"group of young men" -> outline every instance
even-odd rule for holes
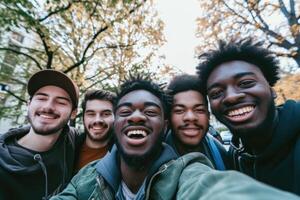
[[[28,104],[28,114],[29,126],[11,130],[0,137],[0,172],[5,178],[0,181],[0,199],[96,199],[240,199],[300,199],[299,169],[300,159],[297,155],[300,149],[300,103],[289,100],[284,105],[276,107],[274,101],[276,94],[272,87],[278,79],[278,65],[271,52],[263,48],[261,43],[255,43],[251,40],[220,42],[218,49],[210,51],[200,56],[200,63],[197,67],[197,75],[178,75],[171,80],[166,91],[148,77],[140,76],[129,76],[120,87],[116,95],[100,90],[93,90],[86,93],[82,102],[84,133],[80,135],[77,130],[68,125],[68,120],[76,118],[79,90],[72,80],[62,73],[54,70],[42,70],[33,75],[28,81],[28,92],[30,96]],[[216,118],[229,128],[233,137],[228,153],[219,141],[209,134],[209,122],[210,116],[208,103]]]

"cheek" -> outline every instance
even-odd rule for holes
[[[180,115],[172,114],[171,120],[171,124],[175,126],[181,121],[181,119]]]
[[[111,118],[108,118],[105,120],[108,125],[111,126],[112,126],[114,122],[114,118],[113,117],[109,117]]]

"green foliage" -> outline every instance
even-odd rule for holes
[[[162,34],[163,24],[157,16],[151,0],[108,0],[84,1],[78,0],[74,1],[60,0],[35,1],[15,0],[5,0],[0,2],[0,31],[1,35],[0,48],[0,65],[1,69],[0,80],[9,83],[13,90],[5,96],[10,103],[11,98],[20,103],[11,107],[16,110],[25,105],[24,100],[28,98],[26,94],[26,83],[31,74],[39,70],[49,68],[55,69],[65,72],[78,84],[81,94],[91,88],[96,88],[112,90],[116,87],[127,73],[142,71],[146,73],[159,73],[158,68],[152,69],[153,61],[157,56],[157,48],[165,42]],[[8,64],[3,58],[9,54],[13,55],[10,60],[15,60],[13,72],[2,68]],[[25,35],[26,42],[16,42],[8,36],[14,32],[17,38],[19,33]],[[0,114],[0,118],[15,117],[9,109],[4,109]]]

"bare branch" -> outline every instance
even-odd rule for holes
[[[36,64],[39,69],[43,69],[38,61],[33,57],[27,54],[20,51],[18,51],[14,49],[2,47],[1,46],[0,50],[10,51],[15,53],[18,54],[22,55],[29,58],[30,59]]]
[[[20,101],[24,103],[27,103],[27,101],[18,96],[11,91],[9,90],[5,90],[7,93],[13,96],[19,100]]]
[[[86,56],[87,52],[89,49],[94,43],[97,37],[102,33],[106,31],[109,27],[113,26],[115,22],[121,21],[126,18],[143,5],[147,0],[144,0],[144,1],[138,4],[133,8],[126,14],[125,15],[110,22],[110,24],[108,24],[98,30],[91,39],[88,43],[84,51],[83,52],[81,59],[76,63],[75,63],[67,69],[63,71],[65,72],[63,73],[67,73],[77,67],[84,63],[86,60]]]
[[[280,7],[279,5],[280,9],[286,18],[289,20],[290,14],[287,9],[283,1],[282,0],[278,0]]]
[[[67,2],[69,3],[65,6],[57,9],[51,12],[50,12],[45,16],[37,20],[40,22],[43,22],[44,21],[53,15],[54,15],[60,12],[67,10],[71,7],[72,3],[71,2]]]
[[[46,54],[48,58],[47,59],[46,67],[47,69],[51,69],[52,62],[53,58],[53,52],[48,49],[50,49],[47,44],[46,42],[46,38],[44,34],[40,28],[39,29],[38,27],[36,32],[39,36],[41,40],[45,50]]]

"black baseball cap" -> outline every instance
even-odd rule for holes
[[[69,95],[73,105],[73,108],[77,108],[78,105],[79,91],[77,86],[68,76],[61,72],[56,70],[50,69],[46,69],[44,70],[38,71],[38,72],[32,75],[28,82],[27,88],[28,94],[32,97],[35,93],[36,91],[45,86],[51,85],[59,87],[66,91]]]

